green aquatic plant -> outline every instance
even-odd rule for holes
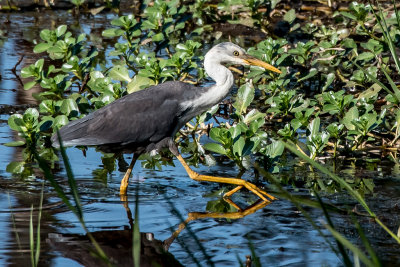
[[[396,159],[400,133],[400,92],[399,85],[400,63],[397,48],[400,44],[400,14],[395,2],[392,12],[382,8],[378,2],[369,4],[349,3],[348,10],[335,12],[328,22],[320,26],[308,20],[300,25],[297,7],[285,8],[285,14],[275,13],[276,18],[286,21],[290,27],[285,38],[266,38],[250,49],[249,53],[278,67],[283,73],[273,74],[252,66],[249,71],[234,70],[239,74],[239,85],[227,100],[194,119],[178,132],[176,139],[180,150],[185,153],[191,165],[215,164],[215,159],[234,162],[241,175],[244,170],[252,171],[254,162],[272,174],[289,165],[290,154],[279,139],[293,142],[309,171],[317,167],[309,159],[319,160],[357,157],[362,161],[377,160],[370,150],[387,153]],[[279,1],[223,1],[218,3],[196,0],[190,7],[181,1],[144,1],[140,14],[114,17],[110,27],[102,32],[104,47],[95,44],[84,34],[75,34],[65,25],[41,31],[41,41],[34,46],[34,53],[43,53],[43,58],[21,70],[21,77],[25,79],[25,90],[38,86],[42,92],[33,95],[40,103],[38,107],[25,110],[25,114],[12,114],[8,121],[10,128],[18,133],[20,140],[6,144],[10,146],[24,146],[22,162],[11,162],[7,167],[7,171],[24,177],[32,174],[37,162],[42,166],[45,159],[50,165],[59,159],[51,147],[49,137],[59,128],[126,95],[169,80],[178,80],[206,86],[207,78],[201,64],[203,52],[213,41],[219,42],[229,37],[210,31],[214,23],[241,24],[264,32],[271,31],[271,10],[278,6]],[[331,194],[346,190],[364,206],[363,195],[374,191],[373,180],[360,177],[343,181],[334,176],[324,180],[312,171],[309,176],[298,178],[278,177],[276,183],[306,188],[315,196],[322,192]],[[342,246],[352,251],[365,265],[378,264],[371,251],[367,251],[368,255],[350,243],[328,222],[326,227]],[[152,156],[147,153],[140,158],[143,167],[161,169],[165,165],[173,164],[169,153],[163,151],[161,155]],[[116,155],[103,155],[102,162],[107,168],[94,171],[94,176],[105,182],[108,175],[114,171]],[[59,193],[80,217],[78,198],[73,194],[74,204],[65,194]],[[242,42],[235,34],[229,34],[233,41]],[[377,215],[367,211],[375,221]],[[290,193],[288,199],[296,199]],[[84,2],[74,1],[79,6]],[[245,45],[253,46],[246,40]],[[217,208],[222,203],[214,203]]]
[[[210,138],[217,143],[208,143],[204,145],[204,149],[226,156],[232,160],[238,165],[240,169],[247,169],[250,165],[250,155],[262,152],[268,156],[268,153],[276,153],[277,149],[266,149],[265,147],[268,142],[268,137],[262,127],[265,123],[265,114],[253,109],[247,111],[254,98],[255,91],[251,84],[247,83],[239,88],[235,102],[232,107],[235,107],[235,116],[238,122],[228,128],[223,127],[217,128],[212,128],[210,131]],[[269,155],[272,157],[270,158],[275,158],[276,156]]]
[[[310,133],[307,137],[307,146],[310,152],[310,158],[314,160],[316,156],[321,153],[326,146],[329,138],[330,136],[328,132],[324,131],[320,132],[320,118],[318,117],[311,121],[311,122],[308,127],[309,133]]]
[[[269,171],[278,171],[280,158],[284,153],[277,139],[292,140],[309,158],[364,155],[368,158],[370,148],[382,147],[381,142],[395,147],[399,135],[397,109],[400,97],[399,89],[396,84],[397,66],[395,46],[399,36],[398,13],[388,19],[380,9],[352,4],[347,13],[337,12],[334,16],[338,25],[314,25],[296,26],[295,9],[291,9],[284,17],[292,26],[288,34],[306,33],[309,39],[293,42],[283,39],[267,38],[248,50],[250,54],[278,66],[282,72],[278,75],[253,67],[239,80],[241,85],[231,98],[232,102],[217,106],[187,124],[176,136],[180,150],[188,154],[190,165],[215,164],[214,156],[232,160],[240,170],[251,168],[251,162],[262,162]],[[229,19],[229,23],[242,23],[245,13],[254,19],[253,27],[267,27],[268,17],[259,17],[260,11],[278,5],[267,1],[242,1],[232,9],[232,1],[226,1],[216,5],[206,1],[195,1],[205,8],[198,14],[192,8],[188,8],[179,1],[159,2],[145,1],[141,17],[130,15],[116,17],[111,22],[111,27],[102,31],[102,37],[111,45],[107,52],[95,49],[85,34],[72,34],[65,25],[40,32],[41,41],[34,47],[34,52],[48,54],[49,62],[42,59],[22,69],[21,76],[28,79],[24,89],[40,86],[44,90],[34,96],[41,102],[30,127],[21,129],[19,115],[10,116],[10,127],[20,133],[21,140],[8,145],[26,146],[26,159],[33,160],[29,151],[39,148],[50,162],[59,159],[50,147],[49,137],[56,129],[125,95],[171,79],[204,85],[206,76],[200,62],[203,58],[201,49],[207,47],[202,39],[210,33],[206,24]],[[361,24],[379,39],[355,41],[351,35],[344,38],[338,27]],[[149,168],[160,168],[171,163],[169,154],[158,156],[142,155],[142,165]],[[8,170],[21,173],[29,167],[22,162],[11,164]],[[361,26],[354,34],[368,34]],[[381,30],[370,25],[374,17]],[[203,24],[194,27],[194,21],[203,19]]]

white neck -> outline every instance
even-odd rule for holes
[[[200,95],[194,99],[191,99],[185,102],[181,103],[181,108],[185,110],[189,109],[182,121],[188,120],[197,115],[207,110],[211,107],[215,105],[225,98],[228,94],[234,82],[234,78],[232,72],[222,65],[223,62],[224,64],[223,55],[222,58],[218,50],[212,48],[205,56],[204,62],[204,66],[205,70],[210,77],[215,80],[216,84],[208,88]]]
[[[214,80],[215,80],[216,84],[210,87],[206,94],[202,95],[196,102],[196,106],[206,106],[210,107],[218,103],[225,98],[228,94],[234,82],[234,78],[233,75],[229,69],[222,65],[220,60],[212,53],[207,53],[205,57],[204,63],[204,67],[207,74]]]
[[[228,84],[233,85],[233,76],[231,72],[226,67],[221,64],[222,63],[220,58],[216,57],[216,55],[211,51],[205,55],[204,63],[204,67],[207,74],[216,82],[216,86],[220,87],[221,86],[225,86]],[[230,88],[229,86],[228,91]]]

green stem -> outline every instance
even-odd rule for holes
[[[376,36],[370,31],[366,28],[363,22],[359,22],[360,24],[360,25],[366,34],[375,40],[379,41],[383,41],[382,39]]]
[[[338,139],[334,144],[334,150],[333,157],[336,158],[337,147],[338,145]]]

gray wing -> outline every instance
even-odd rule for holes
[[[185,111],[181,110],[179,105],[187,95],[187,90],[193,90],[193,86],[179,82],[167,82],[123,97],[81,119],[72,122],[60,129],[61,138],[65,146],[85,145],[128,144],[141,144],[157,142],[166,137],[172,136],[177,130],[179,119]],[[56,134],[52,138],[53,146],[59,146]]]

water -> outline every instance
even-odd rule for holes
[[[202,250],[189,230],[184,228],[168,249],[169,255],[161,255],[159,248],[164,240],[168,240],[181,222],[180,216],[184,219],[196,212],[205,212],[207,203],[218,198],[209,194],[220,190],[219,184],[199,183],[190,179],[178,161],[174,161],[176,167],[169,166],[157,171],[143,169],[139,163],[134,167],[132,182],[129,188],[127,202],[121,202],[119,195],[119,185],[124,173],[116,171],[102,178],[95,174],[103,169],[100,153],[91,148],[85,157],[80,150],[71,147],[67,151],[76,178],[83,206],[85,222],[106,253],[118,265],[131,266],[131,228],[133,223],[138,220],[143,242],[142,247],[148,255],[142,258],[142,263],[154,260],[165,266],[195,266],[192,256],[199,260],[202,266],[208,265],[204,250],[217,266],[237,266],[239,260],[245,262],[246,256],[251,254],[251,243],[263,266],[341,266],[342,262],[331,249],[328,244],[301,214],[295,206],[288,201],[281,199],[263,207],[251,214],[238,219],[226,219],[204,218],[190,221],[188,226],[203,246]],[[43,181],[41,172],[37,169],[33,176],[23,179],[5,172],[8,162],[21,160],[21,150],[0,146],[0,266],[30,266],[29,232],[30,210],[34,208],[33,217],[35,230],[42,185],[44,198],[40,233],[41,243],[40,266],[98,266],[99,262],[94,260],[88,249],[90,244],[76,216],[62,203],[48,182]],[[107,27],[112,15],[99,15],[94,18],[81,18],[79,27],[67,12],[47,12],[41,13],[2,14],[0,21],[7,34],[7,38],[0,50],[0,71],[3,78],[0,82],[0,105],[13,105],[17,111],[37,102],[31,96],[32,91],[24,91],[11,70],[23,54],[24,58],[18,69],[36,61],[39,56],[32,53],[31,41],[38,36],[40,29],[62,24],[72,24],[77,31],[83,30],[88,34],[98,35],[102,28]],[[387,176],[387,172],[394,173],[391,165],[387,168],[381,167],[368,171],[363,168],[362,174],[354,172],[354,168],[348,168],[351,175],[358,176],[368,175],[378,179],[375,195],[371,199],[377,198],[386,203],[386,211],[393,217],[386,216],[388,225],[394,230],[398,221],[398,179]],[[238,171],[230,164],[220,164],[211,168],[201,167],[196,171],[227,177],[235,177]],[[5,108],[0,117],[0,145],[14,140],[17,135],[8,128],[7,121],[10,114]],[[351,226],[353,222],[341,215],[335,215],[333,219],[341,230],[357,243],[357,238]],[[254,196],[243,189],[240,194],[235,194],[234,200],[244,206],[247,200],[254,200]],[[67,189],[66,172],[60,166],[55,174],[59,182]],[[319,224],[324,217],[320,210],[307,208],[312,218]],[[329,198],[340,207],[350,205],[345,196]],[[139,219],[134,219],[136,185],[139,191]],[[385,249],[391,261],[399,261],[396,249]],[[306,176],[307,170],[295,173],[289,167],[286,176]],[[375,242],[388,246],[385,237],[377,232]],[[365,219],[368,233],[379,228]],[[308,198],[309,192],[300,188],[295,195]],[[131,155],[124,157],[129,162]],[[378,210],[382,205],[376,204]]]

